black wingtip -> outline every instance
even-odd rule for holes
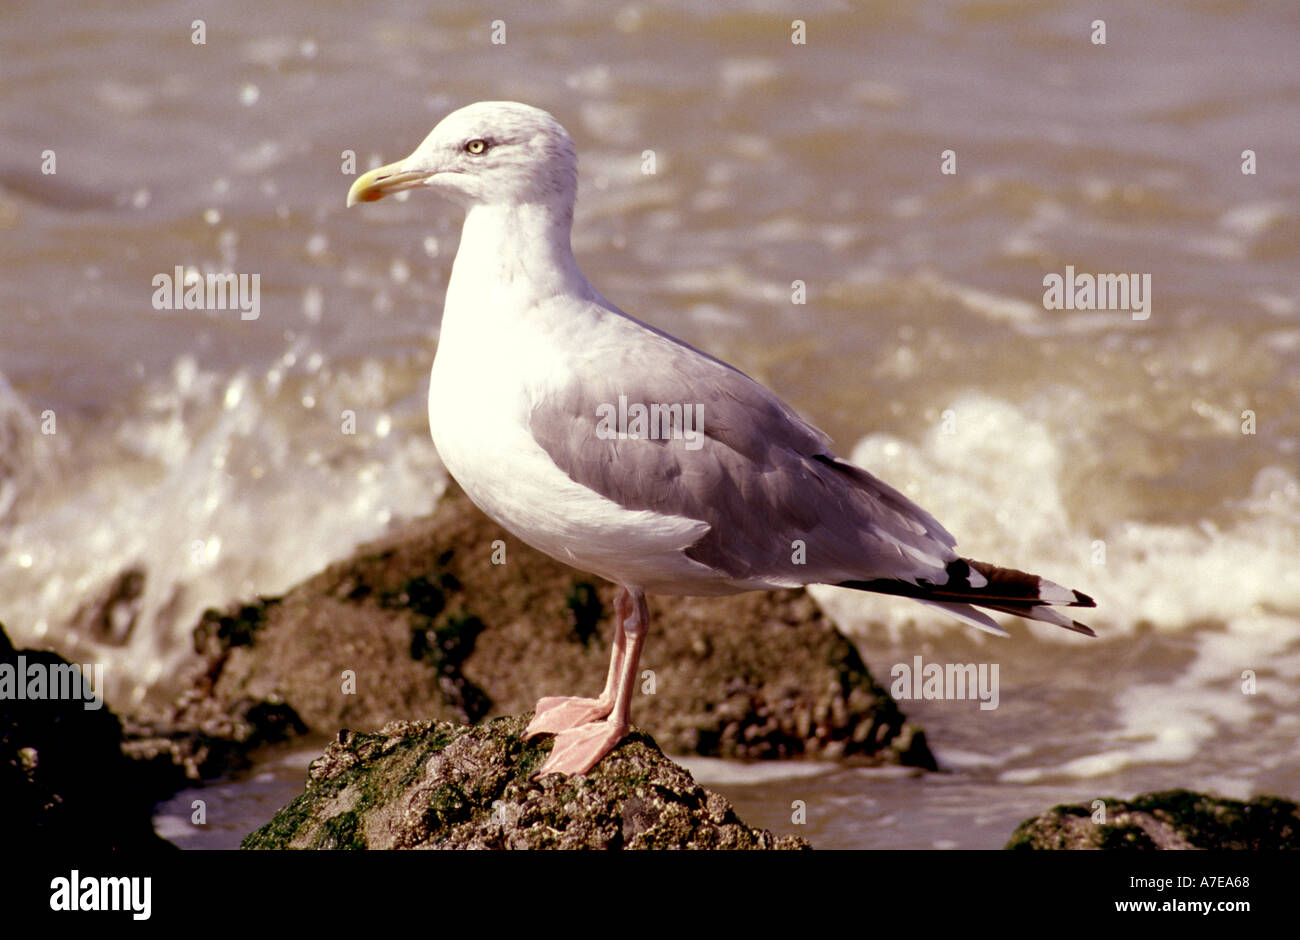
[[[1092,608],[1097,606],[1093,598],[1077,590],[1073,590],[1076,600],[1067,606],[1085,607]]]
[[[1091,628],[1084,624],[1074,620],[1067,629],[1094,638],[1098,636]]]

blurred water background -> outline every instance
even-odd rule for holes
[[[428,433],[424,396],[461,215],[435,198],[397,199],[345,212],[347,150],[360,170],[405,156],[446,112],[476,100],[517,99],[551,110],[578,141],[581,183],[573,244],[586,274],[617,305],[750,372],[834,437],[840,450],[930,508],[971,556],[1031,570],[1095,595],[1098,642],[1019,622],[1010,642],[983,638],[917,604],[817,590],[883,681],[900,661],[1000,663],[999,708],[964,701],[904,702],[950,773],[919,780],[873,771],[692,765],[737,801],[743,818],[829,846],[1000,846],[1016,821],[1057,802],[1181,785],[1241,798],[1261,792],[1300,796],[1300,67],[1300,6],[1290,2],[1074,2],[1066,0],[796,4],[462,3],[83,3],[52,16],[48,4],[14,0],[0,26],[0,616],[15,641],[107,664],[110,703],[121,711],[174,692],[192,653],[189,634],[203,608],[289,587],[395,522],[433,509],[445,478]],[[1150,312],[1044,309],[1043,277],[1066,271],[1151,274]],[[260,311],[154,309],[152,278],[175,270],[259,274]],[[88,603],[114,595],[109,629],[89,627]],[[791,800],[809,802],[808,826],[790,825]],[[357,414],[357,434],[341,434],[341,412]],[[955,152],[956,174],[941,173],[944,150]]]

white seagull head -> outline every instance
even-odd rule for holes
[[[569,213],[576,193],[577,161],[571,136],[551,114],[538,108],[515,102],[480,102],[462,108],[444,117],[408,158],[368,172],[357,179],[348,192],[347,205],[376,200],[400,191],[422,187],[430,188],[467,207],[490,204],[518,205],[545,204]]]

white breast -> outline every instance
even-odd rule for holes
[[[473,306],[458,304],[451,290],[430,384],[429,411],[432,438],[449,473],[484,512],[523,541],[561,561],[617,582],[655,592],[728,593],[713,571],[681,554],[708,529],[701,520],[626,509],[576,482],[559,469],[528,432],[532,404],[542,399],[548,384],[569,373],[563,350],[543,308],[503,317],[501,305],[526,304],[530,301],[499,290],[475,295]]]

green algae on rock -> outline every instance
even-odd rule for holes
[[[1180,789],[1143,794],[1127,801],[1105,798],[1105,823],[1094,823],[1091,805],[1062,805],[1018,825],[1006,849],[1216,849],[1239,850],[1300,849],[1300,810],[1294,802],[1263,795],[1247,803]]]
[[[470,728],[449,722],[397,721],[372,734],[344,731],[311,766],[306,791],[280,810],[270,822],[244,839],[243,849],[370,849],[437,848],[484,849],[808,849],[806,841],[745,826],[724,798],[697,785],[688,771],[665,758],[649,735],[635,730],[586,776],[531,778],[550,751],[550,739],[521,740],[529,715],[496,719]]]
[[[265,745],[272,745],[309,731],[292,707],[274,694],[259,699],[250,696],[224,697],[214,695],[214,688],[234,650],[253,646],[258,631],[267,624],[280,598],[262,598],[256,603],[237,605],[227,613],[209,609],[202,616],[193,634],[194,645],[204,661],[192,679],[192,685],[165,708],[147,707],[124,720],[124,754],[160,770],[169,770],[171,793],[202,780],[218,777],[249,765],[251,755]]]

